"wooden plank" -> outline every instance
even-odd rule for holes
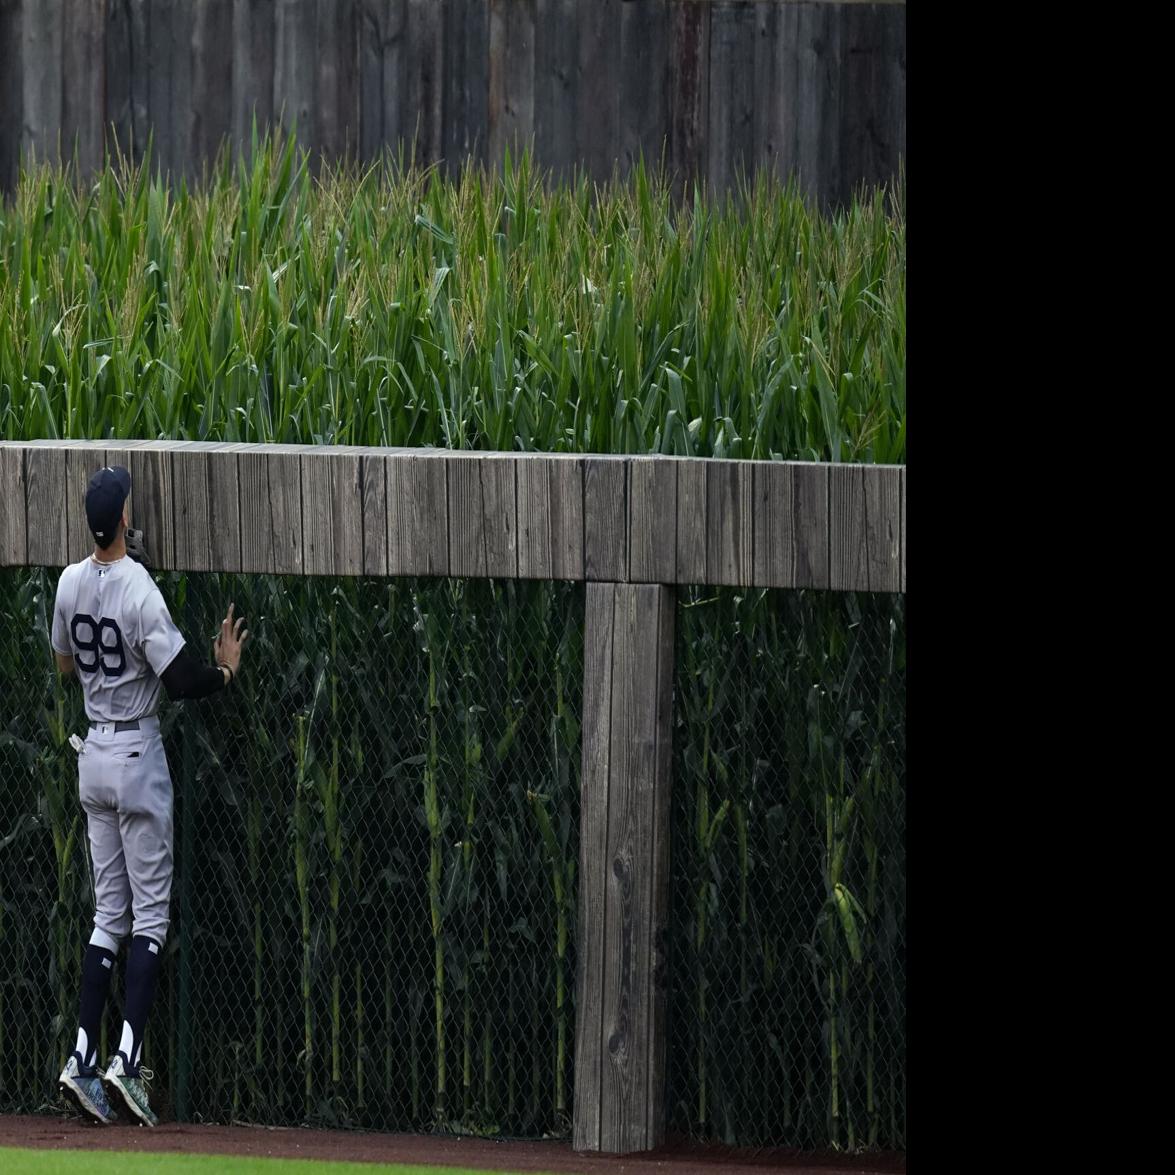
[[[841,590],[845,584],[864,577],[865,522],[864,517],[864,486],[857,466],[845,465],[829,469],[829,546],[830,588]]]
[[[488,113],[489,161],[492,166],[501,166],[507,148],[515,160],[534,135],[535,105],[535,0],[489,0],[489,68]]]
[[[665,154],[668,124],[669,62],[669,13],[667,0],[641,0],[641,3],[624,3],[621,7],[621,109],[619,154],[626,171],[633,167],[642,156],[650,170],[656,170]]]
[[[413,457],[415,530],[418,536],[425,536],[417,542],[424,550],[423,573],[431,575],[449,575],[447,519],[448,515],[445,466],[439,454]],[[389,570],[391,565],[391,556],[389,551]]]
[[[451,575],[482,577],[487,575],[486,539],[483,530],[484,504],[482,477],[482,462],[476,454],[460,453],[446,458],[448,503],[449,569]]]
[[[841,102],[839,137],[846,196],[850,195],[852,186],[863,183],[874,186],[879,168],[877,147],[880,139],[877,107],[878,37],[882,32],[879,8],[856,5],[847,7],[839,13],[843,50],[840,66],[839,86],[844,96]]]
[[[753,580],[753,506],[752,467],[749,463],[729,461],[708,461],[707,466],[707,576],[710,583],[725,585],[748,586]]]
[[[900,543],[900,484],[892,471],[876,467],[833,465],[829,467],[830,523],[830,587],[835,590],[897,591],[900,587],[899,547]]]
[[[331,575],[334,568],[332,489],[332,469],[333,457],[312,451],[303,453],[300,458],[301,491],[304,547],[303,570],[306,575]]]
[[[709,122],[709,38],[711,11],[709,4],[679,4],[672,5],[670,13],[670,59],[672,63],[669,78],[669,163],[675,177],[675,190],[679,196],[689,193],[693,185],[705,178],[706,140]]]
[[[520,578],[551,579],[552,573],[551,481],[553,461],[537,455],[528,455],[516,462],[517,492],[517,506],[518,574]]]
[[[882,592],[896,592],[901,590],[900,548],[901,544],[901,511],[900,478],[891,467],[863,466],[861,470],[865,504],[865,583],[869,591]]]
[[[793,509],[793,469],[788,462],[755,462],[752,470],[754,495],[753,518],[754,586],[789,588],[795,586],[795,543]]]
[[[880,81],[880,121],[885,140],[882,154],[887,175],[896,179],[901,161],[905,159],[906,147],[906,9],[904,5],[884,8],[885,21],[883,59]]]
[[[241,569],[240,483],[237,456],[240,445],[223,442],[217,450],[206,455],[209,509],[211,556],[214,570],[238,573]]]
[[[711,191],[717,196],[735,187],[741,175],[747,173],[753,165],[754,70],[755,52],[755,5],[744,0],[716,0],[712,7],[710,39],[709,163],[708,172]]]
[[[339,19],[343,4],[329,0],[316,0],[315,13],[315,95],[311,141],[313,149],[313,166],[316,170],[324,163],[337,157],[341,152],[343,113],[340,104],[339,86],[344,50],[341,44]],[[307,566],[311,560],[311,545],[308,541],[306,550]]]
[[[489,576],[497,578],[518,578],[517,531],[516,466],[518,458],[511,453],[494,453],[483,456],[480,461],[482,481],[483,515],[486,555],[486,571]]]
[[[388,530],[387,525],[387,496],[386,457],[376,454],[365,454],[361,461],[362,524],[363,538],[363,571],[365,575],[382,576],[387,575]]]
[[[503,166],[504,153],[509,143],[505,113],[506,101],[505,86],[511,67],[508,57],[510,50],[507,26],[510,0],[488,0],[488,99],[487,103],[488,163],[493,170]]]
[[[440,161],[443,153],[442,114],[444,83],[443,70],[444,56],[442,6],[435,0],[408,0],[408,12],[406,54],[404,63],[406,76],[405,107],[409,120],[405,130],[414,147],[415,159],[424,167]]]
[[[667,1072],[670,905],[670,849],[673,775],[672,733],[673,725],[673,690],[675,670],[676,591],[664,590],[659,593],[656,659],[655,709],[654,792],[652,830],[652,884],[650,945],[645,957],[651,961],[650,1005],[648,1020],[651,1037],[648,1073],[646,1143],[649,1148],[659,1147],[665,1140],[668,1096]]]
[[[795,98],[796,50],[794,42],[795,8],[794,4],[766,3],[755,7],[754,104],[752,134],[752,156],[755,167],[785,180],[794,167],[794,137],[793,111]]]
[[[573,1146],[576,1151],[600,1150],[601,1088],[604,1060],[602,1035],[605,910],[607,862],[613,666],[612,661],[615,585],[610,583],[588,583],[586,588],[584,662],[578,928],[577,937],[576,1041],[574,1059]]]
[[[793,481],[792,490],[795,554],[794,559],[794,587],[828,588],[830,584],[829,510],[829,467],[823,464],[811,463],[797,463],[792,466]]]
[[[358,130],[357,89],[355,54],[357,50],[355,0],[318,0],[316,14],[317,27],[315,124],[313,139],[320,163],[336,160],[353,150]]]
[[[190,448],[191,442],[178,442],[172,453],[172,475],[175,494],[174,515],[176,538],[176,570],[205,571],[215,570],[212,554],[211,521],[209,498],[209,473],[207,453]]]
[[[446,457],[448,493],[449,574],[456,576],[486,576],[496,578],[515,578],[518,574],[517,541],[517,517],[514,458],[511,454],[455,453]]]
[[[363,507],[361,483],[361,460],[358,453],[310,449],[301,456],[301,492],[304,538],[303,571],[310,575],[357,575],[363,573]]]
[[[657,875],[656,822],[658,792],[669,788],[668,776],[658,777],[657,733],[668,722],[658,662],[662,632],[661,609],[671,607],[672,592],[659,585],[617,585],[615,589],[605,904],[603,1011],[600,1040],[605,1051],[601,1104],[600,1151],[624,1153],[651,1148],[650,1127],[660,1117],[648,1103],[653,1056],[657,1050],[653,1032],[654,906],[665,898],[669,877]]]
[[[708,499],[705,462],[692,460],[679,460],[677,464],[677,509],[676,582],[682,584],[701,584],[707,582],[707,507]]]
[[[241,150],[249,155],[254,119],[256,119],[258,136],[265,134],[265,129],[273,120],[273,96],[274,0],[233,0],[233,65],[232,110],[233,136]]]
[[[191,183],[197,174],[192,162],[193,111],[192,60],[193,15],[191,5],[185,0],[173,0],[167,29],[170,33],[171,47],[169,66],[172,72],[170,80],[169,167],[173,178],[185,177]],[[151,19],[153,25],[156,19],[153,11]]]
[[[628,534],[627,459],[586,456],[584,463],[584,521],[585,547],[584,566],[587,579],[621,582],[627,579]]]
[[[160,64],[153,61],[150,53],[149,40],[153,6],[152,0],[128,0],[130,19],[130,45],[132,57],[130,73],[130,100],[132,157],[139,163],[145,158],[153,129],[150,102],[152,74],[160,68]],[[104,83],[109,87],[110,78],[107,70]],[[100,143],[104,140],[105,125],[103,125]],[[108,9],[115,0],[107,0]],[[98,163],[102,163],[101,154]]]
[[[900,477],[900,544],[900,590],[905,594],[906,588],[906,468],[902,467]]]
[[[608,781],[608,827],[605,866],[605,916],[601,1043],[603,1052],[599,1149],[607,1154],[636,1150],[641,1146],[628,1144],[632,1124],[628,1112],[638,1080],[635,1071],[639,1048],[633,1021],[639,1002],[637,991],[641,888],[638,881],[639,857],[647,855],[647,846],[638,842],[638,828],[642,816],[640,787],[642,776],[651,775],[651,767],[642,763],[639,746],[641,736],[640,683],[642,673],[637,626],[637,587],[618,584],[614,591],[613,646],[610,729],[611,748]]]
[[[828,207],[842,200],[840,142],[841,11],[826,5],[803,5],[799,13],[799,39],[801,51],[798,103],[800,169],[806,190],[822,207]]]
[[[339,88],[339,101],[342,112],[342,140],[341,149],[349,160],[356,160],[359,156],[360,117],[359,66],[360,6],[361,0],[344,0],[340,5],[340,35],[343,57],[340,67]]]
[[[104,33],[103,55],[105,60],[106,81],[103,108],[112,130],[113,140],[111,147],[112,153],[115,149],[131,159],[138,145],[132,100],[132,65],[134,58],[132,8],[128,5],[115,0],[110,7]]]
[[[631,1152],[655,1147],[664,1137],[666,957],[668,911],[674,592],[660,585],[587,584],[578,956],[573,1145],[577,1151]]]
[[[30,566],[65,567],[68,562],[66,471],[66,448],[30,447],[25,453],[25,483],[27,518],[27,558]]]
[[[25,470],[25,450],[17,447],[0,447],[0,492],[4,494],[5,507],[0,513],[0,566],[24,566],[28,559]]]
[[[316,18],[316,0],[276,0],[275,25],[274,118],[305,148],[313,145],[316,66],[315,50]]]
[[[64,0],[26,0],[23,9],[23,24],[21,50],[23,59],[22,130],[22,145],[25,152],[39,160],[56,160],[58,156],[58,138],[62,120]]]
[[[849,585],[864,582],[866,575],[866,542],[865,487],[861,467],[842,464],[829,469],[830,573],[830,586],[835,590],[842,590]]]
[[[584,580],[585,531],[584,522],[584,466],[581,457],[565,455],[552,459],[550,469],[551,536],[552,579]]]
[[[630,519],[629,578],[632,582],[671,583],[676,579],[677,488],[677,470],[673,462],[653,457],[634,457],[630,464]]]
[[[336,575],[362,575],[364,567],[364,524],[363,499],[362,450],[354,446],[350,452],[342,454],[332,467],[332,498],[335,562],[334,571]],[[386,526],[383,530],[386,542]]]
[[[192,11],[192,161],[197,173],[212,166],[221,143],[233,128],[232,94],[234,50],[232,0],[193,0]]]
[[[596,181],[606,181],[612,174],[617,157],[621,124],[621,25],[619,0],[594,0],[589,4],[578,4],[577,11],[579,70],[577,92],[577,132],[578,154],[585,172]]]
[[[549,169],[557,182],[570,180],[578,162],[576,146],[576,108],[578,84],[578,26],[576,20],[577,0],[536,0],[535,19],[535,68],[534,119],[536,160],[545,169]]]
[[[389,456],[387,466],[388,574],[392,576],[449,575],[449,542],[447,460],[443,453],[413,453]]]
[[[85,510],[85,496],[90,478],[107,463],[104,447],[98,446],[80,446],[65,449],[65,480],[62,486],[66,518],[66,558],[68,563],[74,563],[86,558],[94,549],[95,541],[87,521]]]
[[[172,464],[167,442],[148,442],[121,455],[108,447],[106,456],[107,464],[117,461],[129,469],[132,480],[131,504],[132,510],[132,525],[144,532],[145,545],[154,565],[162,570],[175,567],[175,532],[173,506]]]
[[[484,163],[487,159],[489,62],[488,0],[451,0],[445,7],[444,47],[445,51],[444,94],[442,119],[444,156],[447,174],[456,178],[467,160]]]
[[[271,574],[301,574],[303,570],[303,523],[302,519],[300,461],[298,450],[295,446],[268,446],[241,450],[237,455],[241,514],[241,571]]]
[[[362,161],[371,161],[379,155],[384,143],[383,112],[383,44],[385,13],[385,0],[359,0],[358,23],[359,117],[359,153]]]
[[[415,125],[415,113],[407,108],[408,0],[384,0],[382,58],[383,144],[395,154],[400,146],[405,146],[406,154],[410,151]]]
[[[76,146],[78,166],[83,177],[91,176],[102,164],[103,134],[103,117],[106,97],[105,44],[106,0],[69,0],[64,9],[62,122],[61,126],[62,148],[67,157],[72,155]],[[130,72],[137,80],[143,76],[141,67]]]
[[[0,111],[7,112],[0,119],[0,195],[14,192],[18,180],[23,119],[23,83],[24,68],[21,44],[23,27],[22,14],[22,0],[0,0],[0,60],[6,64],[0,72]]]
[[[796,170],[800,189],[811,200],[818,196],[820,188],[820,150],[819,129],[824,97],[820,81],[823,51],[821,38],[825,14],[818,5],[800,4],[794,6],[795,42],[797,49],[797,69],[795,115],[795,148]]]
[[[145,8],[143,18],[146,31],[148,70],[146,105],[147,121],[154,134],[153,151],[153,171],[164,176],[173,167],[173,88],[176,82],[174,12],[174,0],[142,0],[143,4],[150,3],[149,14]],[[108,64],[108,89],[113,79]]]
[[[81,447],[89,449],[88,454],[83,454],[76,461],[68,462],[70,483],[81,486],[75,517],[73,504],[69,504],[70,560],[85,558],[94,548],[94,539],[86,521],[85,494],[90,479],[105,465],[112,469],[120,465],[130,474],[130,496],[127,500],[127,526],[136,526],[146,532],[140,517],[140,504],[147,505],[147,495],[140,492],[141,486],[136,483],[132,457],[145,441],[107,441],[104,449],[99,442],[80,442]],[[154,563],[156,556],[155,549],[148,537],[147,550]]]

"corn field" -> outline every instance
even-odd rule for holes
[[[492,176],[470,168],[455,182],[395,164],[311,173],[292,145],[264,139],[245,162],[225,156],[201,186],[170,189],[118,160],[87,187],[62,170],[29,170],[0,214],[0,436],[283,441],[905,462],[904,222],[901,193],[865,196],[849,212],[825,219],[767,177],[729,201],[672,202],[667,184],[641,168],[626,184],[549,186],[524,157]],[[203,704],[164,704],[161,714],[177,798],[174,920],[146,1047],[162,1110],[187,1119],[437,1130],[530,1137],[567,1134],[572,1110],[583,633],[583,586],[526,582],[296,579],[167,573],[156,577],[195,653],[232,599],[253,633],[246,671],[231,692]],[[902,597],[683,588],[678,596],[671,866],[669,1128],[734,1144],[905,1149],[905,623]],[[6,696],[0,758],[0,1111],[46,1108],[74,1030],[81,950],[92,909],[71,733],[85,730],[79,689],[56,678],[47,636],[56,569],[0,571],[0,657]]]
[[[171,192],[142,168],[116,167],[85,188],[47,167],[24,174],[0,221],[0,438],[101,437],[392,445],[903,463],[905,456],[905,232],[901,198],[877,194],[831,220],[810,212],[797,192],[763,176],[737,200],[672,204],[669,186],[639,168],[633,180],[597,189],[586,183],[546,190],[525,157],[495,179],[471,167],[454,183],[411,169],[327,170],[314,181],[293,150],[267,141],[234,170],[226,154],[205,187]]]

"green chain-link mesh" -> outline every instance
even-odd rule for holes
[[[252,632],[242,675],[229,692],[199,703],[163,704],[160,716],[176,794],[176,873],[167,953],[144,1050],[157,1111],[194,1120],[465,1131],[521,1137],[568,1134],[572,1107],[583,630],[583,585],[164,574],[156,577],[192,652],[203,656],[230,599]],[[668,1116],[671,1131],[740,1144],[904,1148],[904,603],[900,597],[681,589],[677,620],[671,880]],[[0,1111],[36,1110],[55,1104],[55,1078],[75,1035],[81,953],[93,908],[71,733],[86,730],[78,685],[57,680],[47,636],[57,572],[25,569],[0,573],[0,666],[5,684],[0,753]],[[119,1025],[117,1006],[108,1014],[103,1056]]]

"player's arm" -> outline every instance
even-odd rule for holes
[[[180,652],[159,677],[171,700],[196,699],[208,696],[225,688],[230,678],[220,667],[202,664],[185,652]]]
[[[153,585],[141,602],[138,614],[138,640],[145,659],[164,685],[169,697],[174,700],[204,697],[225,687],[226,676],[214,667],[199,663],[184,651],[185,641],[172,619],[158,587]]]
[[[58,591],[55,601],[51,633],[51,643],[59,672],[63,675],[72,675],[75,671],[75,662],[69,638],[69,632],[64,613],[59,581]]]
[[[238,618],[233,625],[234,604],[230,606],[214,645],[217,664],[213,666],[202,664],[183,650],[183,639],[175,628],[159,593],[155,592],[144,605],[139,618],[145,633],[149,634],[144,641],[149,661],[158,674],[171,700],[198,699],[222,690],[232,681],[239,669],[242,647],[249,634],[242,630],[243,618]]]

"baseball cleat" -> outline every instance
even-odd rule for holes
[[[118,1119],[106,1096],[101,1077],[95,1068],[87,1072],[82,1070],[76,1053],[70,1056],[59,1078],[59,1089],[66,1098],[80,1109],[84,1115],[103,1125],[116,1123]]]
[[[153,1078],[152,1071],[140,1067],[133,1074],[128,1070],[124,1057],[116,1052],[102,1076],[102,1080],[113,1101],[122,1103],[141,1124],[154,1127],[159,1121],[150,1107],[145,1083]]]

